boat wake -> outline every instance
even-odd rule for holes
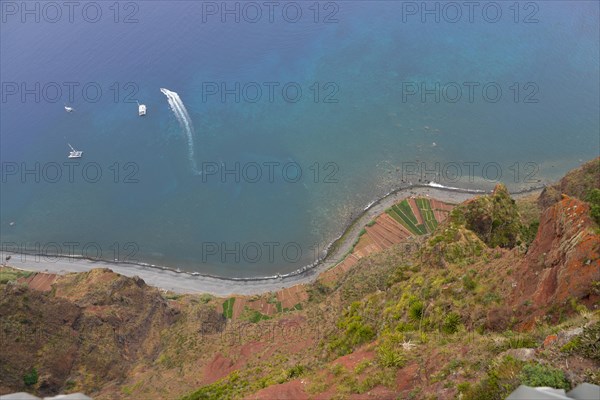
[[[180,125],[186,135],[188,144],[188,157],[192,171],[196,176],[202,173],[198,170],[194,155],[194,144],[193,139],[194,131],[191,119],[182,101],[177,93],[161,87],[160,91],[167,96],[168,102]]]
[[[453,191],[457,191],[473,193],[488,193],[484,190],[474,189],[456,188],[458,187],[445,186],[432,181],[426,184],[429,186],[435,188]]]

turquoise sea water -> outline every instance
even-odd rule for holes
[[[244,3],[227,2],[228,9],[240,8],[239,23],[222,9],[222,2],[119,2],[117,23],[114,2],[96,2],[102,13],[97,23],[77,9],[71,23],[64,8],[60,18],[40,5],[40,19],[3,5],[0,35],[2,189],[0,195],[0,231],[5,249],[17,245],[82,252],[94,257],[101,248],[102,258],[144,262],[224,276],[257,276],[287,273],[310,263],[366,204],[408,181],[416,182],[422,175],[407,172],[416,165],[440,172],[439,183],[462,187],[492,187],[499,178],[514,190],[554,179],[599,152],[599,7],[597,2],[496,2],[500,17],[483,1],[470,20],[467,8],[454,24],[453,3],[426,3],[440,9],[439,22],[418,3],[383,1],[296,2],[282,15],[283,3],[274,10],[271,23],[266,6],[256,24],[248,21],[257,15]],[[159,88],[177,92],[190,118],[182,123]],[[85,152],[69,180],[67,142]],[[136,100],[148,105],[148,116],[138,118]],[[219,175],[237,167],[241,169],[238,183],[234,174]],[[64,90],[57,100],[52,89],[58,84]],[[453,179],[457,165],[462,169],[462,180]],[[77,111],[66,114],[63,103],[71,104]],[[77,85],[70,100],[66,86]],[[191,124],[191,148],[185,122]],[[56,163],[63,174],[54,180]],[[103,91],[95,103],[95,86]],[[254,182],[258,164],[262,177]],[[433,171],[422,178],[437,179]],[[235,84],[241,85],[236,102]],[[294,23],[296,9],[303,13]],[[454,102],[459,87],[463,96]],[[432,90],[422,98],[422,88]],[[192,163],[204,174],[194,173]],[[503,94],[496,100],[497,87]],[[98,169],[103,175],[94,181]]]

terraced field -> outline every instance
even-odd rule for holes
[[[349,269],[360,259],[370,254],[407,241],[411,237],[427,234],[433,232],[439,224],[445,220],[454,206],[450,204],[427,198],[414,198],[410,197],[394,205],[365,226],[364,230],[354,247],[351,254],[343,261],[322,275],[321,280],[325,282],[333,281]]]
[[[437,226],[439,222],[445,220],[452,206],[441,202],[424,198],[408,198],[386,210],[386,213],[396,221],[410,231],[414,235],[421,235],[433,232]]]

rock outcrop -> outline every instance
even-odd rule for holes
[[[545,210],[541,216],[539,230],[526,256],[516,269],[516,286],[509,302],[524,327],[530,325],[534,320],[546,315],[551,318],[553,312],[580,302],[589,306],[597,305],[600,298],[593,288],[600,280],[600,238],[590,217],[588,204],[575,198],[563,195],[563,199]]]

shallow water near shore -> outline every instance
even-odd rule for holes
[[[201,5],[191,2],[155,2],[140,2],[135,24],[115,24],[111,16],[94,25],[84,21],[24,24],[14,20],[1,24],[2,82],[26,83],[28,88],[53,82],[97,83],[103,90],[98,102],[87,101],[77,89],[72,103],[66,97],[51,103],[46,92],[37,103],[32,96],[12,95],[3,100],[0,123],[3,175],[0,208],[0,232],[3,244],[32,247],[101,254],[102,258],[147,263],[218,276],[245,277],[285,274],[315,262],[329,244],[367,204],[409,181],[434,180],[449,186],[489,189],[500,179],[514,191],[556,179],[569,169],[598,154],[599,109],[598,5],[592,2],[540,2],[536,23],[516,23],[507,8],[499,22],[422,23],[417,17],[402,21],[402,5],[391,2],[340,2],[335,23],[324,23],[324,8],[316,24],[308,5],[301,4],[306,17],[294,24],[284,20],[222,23],[219,15],[204,22]],[[177,92],[192,124],[193,158],[202,175],[190,168],[190,144],[184,126],[159,88]],[[430,90],[436,83],[463,90],[462,101],[449,102],[450,90],[427,96],[408,95],[424,81]],[[67,142],[85,152],[69,180]],[[148,105],[148,116],[139,118],[135,99]],[[480,82],[470,103],[465,82]],[[497,102],[490,101],[493,89],[499,86],[503,94]],[[278,84],[272,102],[268,95],[269,83]],[[55,183],[53,162],[59,165],[62,173]],[[299,86],[303,95],[295,102],[289,101]],[[77,110],[71,114],[62,110],[65,101]],[[480,88],[494,82],[485,96]],[[259,86],[263,96],[254,101]],[[283,95],[281,89],[288,84],[290,91]]]

